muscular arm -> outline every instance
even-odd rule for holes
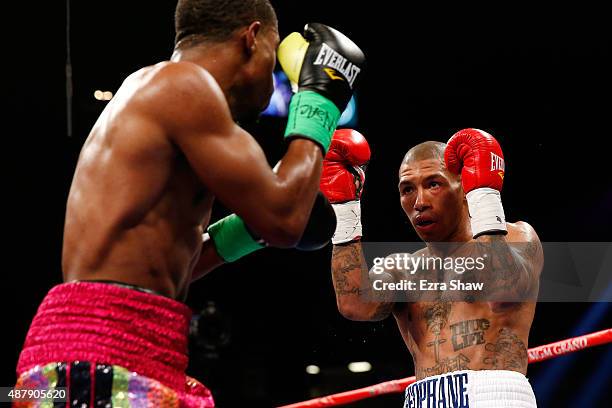
[[[351,320],[368,321],[382,320],[390,314],[394,303],[389,299],[382,299],[370,302],[364,300],[373,298],[372,288],[360,241],[346,244],[334,245],[331,266],[333,283],[336,295],[338,309],[343,316]]]
[[[161,105],[151,111],[170,136],[172,141],[182,152],[201,181],[226,206],[240,216],[254,233],[273,246],[286,247],[295,246],[304,229],[317,192],[322,163],[322,151],[313,141],[301,139],[291,142],[276,174],[272,171],[261,148],[251,135],[234,123],[224,96],[211,75],[195,65],[186,63],[173,63],[164,68],[167,72],[160,74],[158,96],[149,103]]]
[[[531,226],[522,222],[518,222],[511,236],[495,235],[483,235],[475,239],[475,249],[478,253],[477,256],[485,256],[486,264],[484,279],[487,283],[491,294],[496,298],[522,300],[535,300],[534,296],[537,294],[539,276],[543,266],[543,252],[541,244],[537,235]]]

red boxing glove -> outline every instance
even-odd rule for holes
[[[496,139],[491,135],[479,129],[467,128],[456,133],[449,139],[445,153],[445,161],[447,169],[456,174],[461,174],[464,192],[468,193],[476,188],[487,187],[501,191],[503,183],[505,165],[502,150]]]
[[[332,204],[356,200],[360,199],[365,179],[365,171],[360,167],[368,162],[370,158],[370,149],[365,137],[353,129],[340,129],[335,131],[329,150],[323,162],[323,169],[321,178],[320,189]]]
[[[370,160],[370,149],[365,137],[353,129],[339,129],[334,133],[329,150],[324,160],[320,185],[320,189],[333,206],[337,220],[337,228],[331,242],[335,244],[353,241],[361,237],[362,229],[360,219],[360,205],[359,200],[361,196],[365,179],[365,172],[362,166]]]
[[[505,163],[500,145],[493,136],[479,129],[468,128],[457,132],[448,141],[444,156],[447,169],[456,174],[461,174],[463,187],[468,203],[472,227],[472,232],[474,237],[487,233],[506,233],[507,231],[500,193],[503,183],[505,168]]]

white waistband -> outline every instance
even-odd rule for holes
[[[522,374],[514,371],[500,370],[483,370],[477,371],[463,370],[432,376],[416,382],[406,388],[404,408],[532,408],[537,407],[534,393],[526,377]]]

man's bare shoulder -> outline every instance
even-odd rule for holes
[[[203,120],[212,116],[225,116],[230,114],[224,94],[213,76],[199,65],[189,62],[182,61],[178,62],[165,61],[154,65],[143,68],[130,75],[124,82],[120,90],[129,93],[133,100],[134,105],[144,111],[154,115],[157,120],[164,122],[170,126],[180,126],[184,127],[202,125]],[[208,115],[202,115],[204,111]]]
[[[527,260],[531,266],[530,270],[534,272],[534,278],[538,278],[543,267],[544,259],[544,254],[542,244],[534,228],[526,222],[520,221],[514,223],[508,223],[508,237],[507,242],[514,243],[513,247],[521,252],[525,260]]]
[[[507,239],[508,242],[526,242],[539,243],[540,240],[535,230],[529,223],[522,221],[518,221],[513,223],[507,223],[508,234]]]
[[[185,106],[187,101],[191,103],[195,102],[207,104],[211,105],[217,103],[225,102],[225,98],[221,89],[215,79],[207,70],[196,64],[189,62],[173,62],[167,61],[151,67],[149,84],[152,92],[162,92],[169,103],[174,102]]]

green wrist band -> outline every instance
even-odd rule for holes
[[[226,262],[232,262],[246,255],[266,246],[256,240],[247,229],[243,220],[234,213],[208,226],[208,231],[214,243],[218,253]]]
[[[320,144],[326,154],[329,147],[334,132],[341,114],[339,110],[333,102],[321,95],[312,91],[301,91],[294,95],[291,100],[285,137],[300,136],[308,138]]]

